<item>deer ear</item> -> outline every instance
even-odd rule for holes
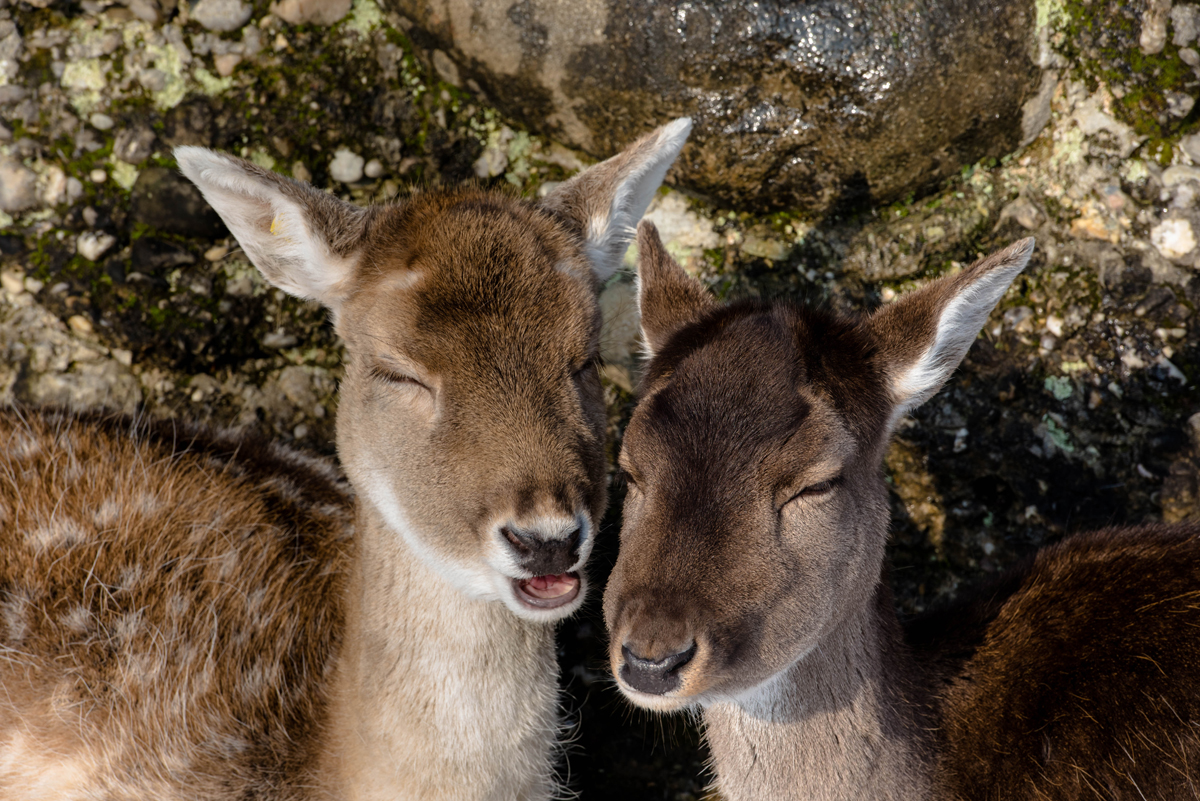
[[[647,356],[651,357],[663,347],[672,334],[716,305],[715,300],[699,281],[686,273],[666,250],[653,223],[643,220],[638,227],[638,299],[643,337]]]
[[[316,300],[336,312],[347,291],[358,262],[368,212],[310,186],[287,179],[247,161],[203,148],[186,146],[176,148],[174,154],[183,174],[195,183],[269,283],[295,296]]]
[[[584,170],[551,192],[542,202],[545,207],[561,213],[580,228],[595,275],[602,281],[610,277],[619,267],[636,225],[653,198],[670,166],[684,145],[692,126],[690,118],[681,118],[642,137],[616,156]]]
[[[1034,239],[1026,238],[977,262],[957,275],[940,279],[878,311],[870,320],[884,360],[894,405],[893,422],[920,405],[941,387],[960,363],[993,309],[1017,275],[1028,264],[1034,249]]]

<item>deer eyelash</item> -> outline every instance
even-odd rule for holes
[[[381,366],[376,365],[371,367],[369,373],[371,377],[384,382],[392,384],[405,384],[414,385],[429,390],[428,386],[414,377],[393,371]]]

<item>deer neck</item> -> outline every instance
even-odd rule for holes
[[[498,602],[470,600],[454,589],[405,544],[404,536],[389,529],[369,501],[360,497],[356,533],[356,552],[347,603],[346,639],[336,678],[335,706],[330,712],[336,796],[357,799],[543,799],[553,795],[553,754],[557,732],[557,666],[554,660],[553,627],[521,621]]]
[[[881,584],[873,604],[839,626],[810,653],[762,687],[736,701],[714,703],[704,709],[705,728],[719,778],[717,783],[722,797],[734,801],[769,798],[813,801],[902,799],[909,801],[930,798],[933,766],[923,704],[912,687],[913,665],[902,648],[901,633],[886,586]]]

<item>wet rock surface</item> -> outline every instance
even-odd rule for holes
[[[1200,121],[1195,110],[1172,116],[1197,89],[1190,55],[1200,4],[1170,4],[1163,34],[1150,30],[1150,55],[1142,52],[1145,4],[1042,3],[1043,36],[1055,76],[1043,98],[1046,127],[1028,145],[968,165],[921,197],[832,215],[803,214],[804,204],[768,215],[674,191],[659,194],[649,211],[674,255],[722,297],[765,296],[817,302],[842,310],[868,309],[1025,235],[1037,237],[1035,259],[1002,302],[950,384],[902,425],[884,468],[893,488],[892,579],[903,614],[929,609],[1066,533],[1105,524],[1200,517],[1200,323]],[[534,197],[581,167],[588,156],[525,130],[465,88],[467,69],[411,43],[402,20],[363,0],[330,27],[290,26],[260,2],[242,28],[213,32],[166,2],[147,10],[88,1],[77,6],[0,4],[0,160],[18,176],[19,201],[0,209],[0,402],[96,406],[255,428],[279,439],[331,455],[342,349],[320,310],[270,289],[175,172],[169,148],[186,143],[223,148],[364,205],[466,178]],[[704,797],[703,747],[691,721],[632,712],[611,686],[598,593],[580,616],[564,625],[559,639],[568,718],[579,727],[569,754],[571,784],[584,799]],[[624,274],[605,289],[604,375],[613,456],[631,408],[639,367],[632,275]],[[592,567],[599,586],[615,558],[622,488],[615,485]],[[747,134],[728,133],[728,148],[745,147]]]
[[[479,87],[498,108],[533,128],[597,156],[610,155],[636,136],[676,116],[692,115],[697,127],[673,175],[688,189],[742,208],[803,210],[812,215],[897,198],[927,189],[979,158],[1003,155],[1037,132],[1034,119],[1040,113],[1035,4],[1026,0],[910,3],[825,0],[804,3],[714,0],[590,0],[577,4],[542,0],[387,0],[387,5],[415,22],[414,39],[431,50],[447,81]]]

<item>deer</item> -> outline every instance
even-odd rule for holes
[[[477,186],[423,190],[400,202],[363,208],[230,155],[195,147],[177,147],[175,157],[270,285],[327,307],[346,351],[335,430],[340,469],[278,443],[176,423],[16,408],[0,411],[0,792],[5,799],[546,799],[559,794],[560,729],[554,624],[579,609],[588,590],[586,565],[606,501],[605,410],[598,368],[600,287],[618,268],[638,221],[688,137],[691,121],[684,117],[645,135],[622,152],[575,175],[539,201]]]
[[[1037,551],[990,586],[902,624],[894,607],[884,559],[890,511],[881,460],[897,421],[935,393],[959,365],[991,312],[1032,256],[1033,239],[1018,242],[864,315],[842,315],[781,301],[743,300],[721,305],[666,253],[652,225],[644,221],[638,230],[638,296],[648,360],[618,460],[627,484],[618,557],[603,596],[610,666],[621,694],[635,706],[661,713],[689,710],[700,714],[720,797],[729,801],[770,798],[815,800],[1172,799],[1200,797],[1200,526],[1147,524],[1076,534]]]

